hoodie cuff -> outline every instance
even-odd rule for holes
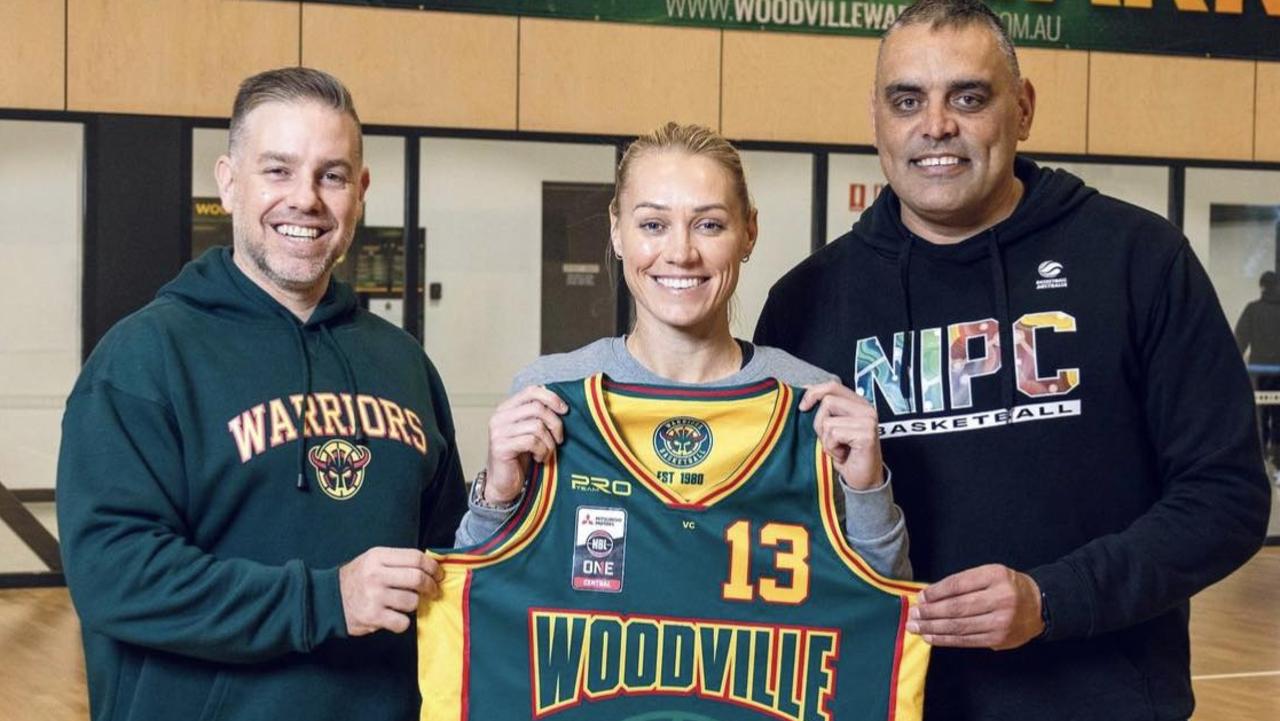
[[[339,581],[339,568],[309,570],[311,584],[310,633],[306,641],[308,651],[333,638],[345,638],[348,634]]]
[[[1080,576],[1068,562],[1060,561],[1032,569],[1028,574],[1038,585],[1045,610],[1043,615],[1051,620],[1041,639],[1048,640],[1089,637],[1093,634],[1095,594],[1085,579]]]

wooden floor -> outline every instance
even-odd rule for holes
[[[1280,721],[1280,547],[1268,547],[1235,574],[1193,599],[1192,628],[1192,669],[1198,704],[1196,721]],[[78,626],[65,589],[0,590],[0,721],[82,721],[88,718]]]

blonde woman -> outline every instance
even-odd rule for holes
[[[771,378],[806,389],[800,405],[802,412],[818,406],[814,427],[839,472],[845,511],[845,533],[852,546],[880,573],[891,578],[910,579],[906,532],[901,512],[893,503],[887,470],[882,467],[876,413],[868,403],[825,372],[774,348],[758,346],[731,336],[729,309],[741,270],[757,242],[757,218],[737,150],[716,132],[700,126],[670,123],[632,142],[619,165],[610,209],[612,250],[622,263],[624,278],[635,304],[635,324],[627,336],[602,339],[572,352],[541,357],[518,374],[512,384],[513,395],[498,407],[491,419],[487,465],[473,486],[469,511],[458,528],[457,546],[473,545],[491,535],[517,505],[530,463],[544,461],[564,438],[560,415],[568,406],[542,384],[579,378],[601,372],[616,382],[701,388],[737,386]]]

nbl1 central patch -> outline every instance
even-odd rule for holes
[[[577,510],[572,579],[572,588],[579,591],[618,592],[622,590],[625,563],[625,546],[627,515],[625,509],[581,506]]]

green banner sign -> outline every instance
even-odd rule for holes
[[[1280,0],[992,0],[989,4],[1003,17],[1016,45],[1062,48],[1266,59],[1280,59]],[[908,3],[846,0],[318,0],[344,4],[686,26],[749,30],[762,30],[878,36]]]

